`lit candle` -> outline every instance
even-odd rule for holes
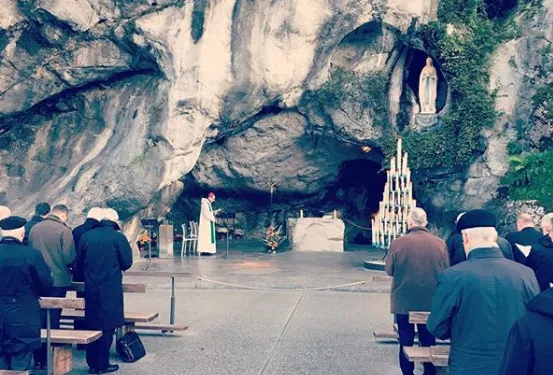
[[[395,157],[392,157],[390,163],[390,172],[393,178],[395,176],[395,172],[396,170],[395,165],[396,167]]]
[[[337,212],[335,209],[333,213],[333,218],[336,219],[337,219]]]
[[[402,163],[402,140],[400,137],[397,142],[397,166],[400,173],[403,171],[401,171]]]
[[[300,218],[303,218],[304,216],[303,210],[300,210]]]

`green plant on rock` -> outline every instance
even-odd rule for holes
[[[490,19],[486,12],[488,4],[485,0],[444,0],[439,3],[438,21],[422,26],[418,31],[429,53],[437,58],[450,90],[451,104],[447,114],[443,118],[442,128],[426,133],[406,132],[402,135],[405,141],[406,149],[412,158],[411,164],[414,169],[429,169],[437,167],[453,170],[468,166],[476,155],[482,151],[482,130],[493,126],[498,115],[494,108],[495,100],[495,93],[489,92],[491,57],[500,43],[517,36],[517,29],[511,18],[503,19]]]
[[[510,169],[503,179],[503,183],[509,185],[509,197],[514,200],[536,200],[544,207],[548,210],[553,209],[553,172],[553,150],[549,150],[542,152],[531,152],[519,155],[510,156]]]

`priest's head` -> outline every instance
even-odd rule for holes
[[[208,195],[207,199],[212,203],[216,200],[216,198],[215,193],[211,192]]]

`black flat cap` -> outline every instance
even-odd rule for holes
[[[457,229],[459,232],[466,229],[475,228],[489,227],[496,228],[497,224],[497,219],[495,215],[491,212],[487,210],[481,209],[477,209],[466,212],[459,220],[457,224]]]
[[[0,221],[0,229],[5,230],[15,230],[24,227],[27,222],[28,221],[24,218],[16,216],[10,216]]]

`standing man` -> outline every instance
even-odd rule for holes
[[[117,212],[112,209],[105,209],[103,213],[104,218],[96,228],[84,234],[80,241],[78,252],[77,267],[84,269],[85,293],[85,323],[87,329],[104,331],[102,337],[93,343],[87,345],[87,353],[86,358],[91,374],[103,374],[117,371],[120,366],[109,364],[109,355],[115,329],[124,326],[124,305],[122,279],[122,272],[130,268],[133,262],[132,250],[126,237],[120,232],[119,219]]]
[[[40,348],[41,342],[40,327],[40,311],[39,296],[48,295],[53,284],[53,280],[49,269],[40,253],[36,250],[21,244],[25,234],[25,219],[18,217],[9,217],[0,221],[1,236],[0,245],[0,370],[28,371],[32,369],[32,355],[34,350]]]
[[[456,265],[466,260],[467,256],[464,247],[463,241],[463,237],[459,230],[458,226],[455,232],[448,238],[447,243],[451,266]],[[507,240],[502,237],[498,236],[494,244],[494,246],[499,248],[505,258],[511,260],[515,260],[512,246]],[[465,213],[462,213],[457,217],[456,224],[457,225],[464,214]]]
[[[447,239],[446,243],[448,250],[450,265],[453,266],[465,260],[466,260],[466,255],[464,251],[463,242],[461,233],[456,229]],[[455,224],[456,226],[460,218],[464,215],[464,211],[458,215],[456,219]]]
[[[449,263],[446,245],[444,241],[433,235],[425,228],[427,224],[427,216],[424,210],[420,208],[415,208],[410,212],[408,220],[409,233],[393,241],[390,247],[385,268],[387,274],[393,277],[391,293],[391,312],[395,315],[399,333],[399,361],[403,375],[414,375],[414,364],[408,361],[403,352],[403,346],[413,346],[415,335],[415,326],[409,323],[409,311],[430,311],[434,294],[437,286],[439,273],[448,267]],[[425,325],[417,325],[419,340],[422,346],[426,347],[435,345],[435,339],[428,331]],[[425,375],[434,375],[437,371],[431,363],[424,363]]]
[[[221,210],[213,210],[212,205],[216,198],[214,193],[210,192],[207,198],[202,198],[201,203],[201,210],[199,222],[198,237],[198,250],[201,255],[207,254],[211,255],[216,253],[216,236],[215,225],[216,219],[215,217]]]
[[[553,336],[553,288],[550,288],[540,294],[529,303],[528,310],[524,316],[517,321],[511,330],[507,344],[503,361],[499,375],[549,375],[553,374],[553,346],[551,340]],[[549,282],[553,283],[552,278]]]
[[[75,259],[76,255],[73,237],[70,228],[64,223],[68,220],[69,209],[64,205],[55,205],[45,220],[37,224],[33,227],[29,236],[29,246],[39,250],[43,256],[52,273],[54,281],[54,287],[50,293],[50,297],[54,297],[63,298],[71,285],[71,274],[70,267]],[[44,344],[41,349],[35,353],[35,365],[38,369],[45,367],[46,361],[46,347]],[[51,329],[59,329],[62,309],[51,310]],[[46,316],[42,313],[43,323],[43,329],[46,325]]]
[[[47,203],[43,202],[35,205],[35,213],[31,219],[25,226],[25,237],[22,244],[27,245],[28,243],[28,238],[31,230],[35,225],[44,220],[51,211],[51,206]]]
[[[511,244],[515,260],[519,263],[525,264],[527,256],[522,252],[520,247],[528,247],[538,243],[543,236],[543,234],[535,228],[532,216],[528,214],[524,213],[519,215],[516,222],[517,232],[511,232],[506,236],[506,240]]]
[[[72,233],[75,244],[75,247],[78,251],[81,238],[86,233],[92,230],[100,225],[100,222],[103,218],[103,209],[97,207],[93,207],[88,212],[85,222],[73,229]],[[74,267],[72,275],[72,280],[78,282],[84,282],[84,271],[82,268]],[[80,320],[75,320],[74,325],[74,329],[79,330],[85,330],[86,328],[85,322]],[[85,298],[85,292],[77,292],[76,294],[78,298]],[[77,345],[78,350],[84,350],[86,346],[84,345]]]
[[[10,216],[11,216],[11,211],[8,207],[0,205],[0,220],[1,220]],[[2,239],[1,230],[0,232],[0,239]]]
[[[84,223],[74,228],[72,232],[75,244],[76,249],[78,249],[81,237],[86,233],[91,230],[99,226],[100,222],[103,218],[103,209],[98,207],[93,207],[88,211],[86,221],[85,219]]]
[[[525,264],[533,270],[536,276],[541,291],[548,290],[553,279],[553,214],[546,214],[542,220],[542,229],[544,236],[535,244],[532,247]]]
[[[497,222],[495,215],[489,211],[480,209],[467,212],[459,221],[458,228],[462,234],[465,250],[468,255],[467,260],[442,272],[428,322],[428,329],[435,336],[441,339],[451,339],[450,375],[489,375],[498,373],[509,332],[515,321],[523,315],[530,300],[540,291],[535,277],[530,269],[517,263],[506,259],[496,246],[497,234],[496,228]]]

